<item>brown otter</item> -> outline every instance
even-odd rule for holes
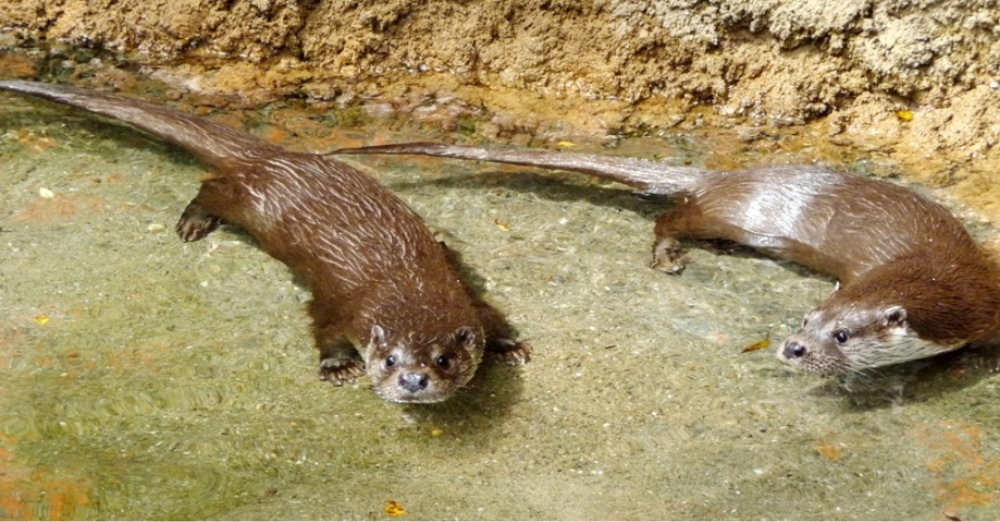
[[[778,358],[794,367],[813,372],[851,372],[918,359],[988,339],[1000,332],[1000,272],[957,220],[945,208],[903,187],[813,166],[773,166],[730,171],[715,171],[666,165],[639,159],[574,153],[413,143],[338,150],[335,154],[414,154],[482,160],[581,172],[627,184],[651,194],[667,196],[676,203],[656,221],[652,266],[673,274],[684,268],[679,238],[727,239],[835,276],[841,281],[831,297],[806,316],[801,329],[777,348]]]
[[[486,348],[502,353],[510,362],[525,362],[531,347],[511,340],[514,332],[502,316],[462,282],[453,257],[410,208],[370,177],[338,161],[323,156],[285,151],[225,125],[147,102],[65,86],[19,81],[0,82],[0,89],[41,97],[121,120],[188,151],[214,170],[184,212],[176,228],[184,242],[203,239],[223,220],[246,228],[267,252],[307,280],[314,297],[309,306],[315,341],[320,353],[320,377],[338,385],[364,374],[361,358],[375,390],[385,400],[397,402],[433,402],[445,400],[472,378]]]

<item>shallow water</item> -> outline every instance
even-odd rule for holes
[[[223,228],[199,243],[183,244],[172,234],[173,223],[195,192],[204,169],[189,156],[123,126],[44,102],[2,93],[0,103],[0,372],[0,518],[387,519],[390,499],[406,510],[398,519],[587,519],[996,518],[1000,470],[995,353],[971,351],[888,370],[870,389],[850,393],[833,380],[786,372],[768,350],[741,355],[743,348],[768,336],[781,340],[833,289],[832,280],[751,253],[693,245],[687,270],[674,278],[647,268],[653,223],[661,208],[621,188],[579,176],[500,166],[416,158],[352,158],[414,207],[464,259],[475,279],[535,347],[535,359],[522,369],[484,363],[470,390],[441,405],[384,404],[362,383],[337,389],[318,381],[304,306],[310,293],[236,228]],[[289,102],[252,114],[212,115],[293,149],[315,150],[378,141],[441,137],[416,125],[336,127],[324,111]],[[608,153],[666,157],[703,165],[717,140],[678,134],[622,139]],[[781,152],[769,158],[749,149],[731,156],[733,163],[807,161],[808,151]],[[867,173],[880,167],[863,158],[838,165]]]

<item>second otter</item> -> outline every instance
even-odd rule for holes
[[[671,273],[683,269],[681,238],[730,240],[837,277],[841,281],[833,295],[805,317],[802,328],[778,347],[777,357],[794,367],[813,372],[859,371],[934,355],[1000,335],[1000,272],[959,222],[945,208],[903,187],[813,166],[773,166],[731,171],[715,171],[666,165],[639,159],[561,152],[413,143],[339,150],[334,154],[414,154],[490,161],[581,172],[623,183],[650,193],[669,197],[676,203],[656,221],[652,266]]]

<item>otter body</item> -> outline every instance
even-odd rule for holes
[[[782,166],[723,171],[665,165],[639,159],[572,153],[414,143],[340,150],[334,153],[418,154],[509,163],[581,172],[624,183],[652,194],[669,197],[675,203],[656,222],[652,266],[673,274],[683,269],[682,238],[730,240],[839,278],[838,289],[821,305],[806,316],[801,329],[778,347],[777,358],[795,367],[814,372],[860,371],[930,356],[1000,334],[1000,272],[964,228],[944,207],[900,186],[812,166]]]
[[[207,178],[177,224],[177,232],[185,242],[204,238],[223,220],[241,226],[258,240],[265,251],[306,279],[314,296],[309,306],[316,345],[320,352],[320,378],[339,384],[363,374],[365,364],[375,391],[384,399],[396,402],[434,402],[443,400],[470,381],[487,347],[506,353],[510,361],[526,361],[530,348],[509,339],[514,332],[501,316],[462,282],[452,257],[414,212],[370,177],[338,161],[322,156],[286,151],[222,124],[146,102],[70,87],[29,82],[0,81],[0,88],[53,100],[123,121],[185,149],[215,171]]]

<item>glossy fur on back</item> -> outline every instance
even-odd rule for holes
[[[409,207],[370,177],[341,162],[325,156],[285,151],[230,127],[148,102],[65,86],[19,81],[0,82],[0,89],[41,97],[121,120],[187,150],[214,170],[178,222],[177,230],[183,241],[201,240],[223,220],[244,227],[270,255],[286,264],[307,281],[314,296],[309,308],[320,359],[320,377],[338,384],[362,375],[365,362],[376,393],[388,400],[399,402],[433,402],[446,399],[470,380],[487,345],[507,353],[515,361],[526,361],[530,347],[511,341],[512,328],[462,281],[450,255]],[[385,364],[392,350],[406,354],[391,364]]]

